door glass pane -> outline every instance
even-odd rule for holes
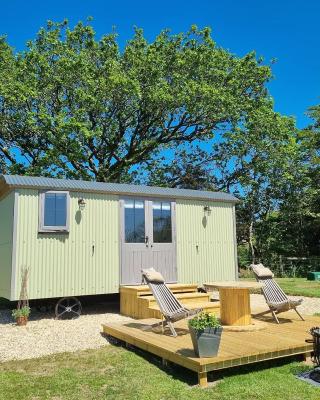
[[[133,200],[125,200],[124,204],[125,212],[125,242],[130,243],[143,243],[145,240],[145,220],[144,201],[131,199]]]
[[[66,226],[67,210],[67,195],[64,193],[45,193],[44,210],[44,226],[57,226],[61,227]]]
[[[172,235],[171,212],[171,204],[168,202],[153,202],[153,241],[156,243],[172,243]]]

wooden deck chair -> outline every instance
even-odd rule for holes
[[[290,310],[294,310],[298,314],[300,318],[304,321],[304,319],[298,311],[296,307],[302,303],[303,299],[295,300],[289,298],[284,292],[274,279],[273,280],[274,275],[270,269],[263,266],[263,264],[253,264],[249,267],[251,267],[255,276],[256,280],[264,285],[262,288],[262,292],[269,307],[268,311],[258,314],[261,315],[271,312],[275,320],[279,325],[279,321],[276,314]]]
[[[160,273],[156,271],[152,268],[148,269],[142,270],[142,276],[149,287],[156,301],[163,316],[164,321],[153,326],[158,326],[162,324],[163,328],[166,324],[168,326],[171,332],[173,337],[177,337],[176,331],[173,325],[173,323],[179,320],[184,319],[199,313],[203,310],[200,308],[190,310],[186,308],[181,304],[170,290],[165,284],[164,279]]]

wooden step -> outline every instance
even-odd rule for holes
[[[137,297],[150,295],[152,294],[148,286],[146,285],[139,285],[135,286],[121,286],[120,289],[120,293],[132,293],[130,294],[136,293]],[[198,286],[197,284],[167,284],[168,288],[174,293],[176,293],[197,292]]]
[[[120,286],[120,313],[127,316],[140,319],[147,318],[149,313],[147,310],[150,303],[152,304],[155,303],[151,291],[147,285],[142,285],[138,286]],[[195,299],[195,302],[199,294],[197,290],[198,286],[197,284],[168,284],[169,289],[177,296],[181,294],[185,296],[190,295],[194,295]],[[147,299],[143,303],[142,299]],[[209,298],[206,299],[209,301]]]
[[[175,296],[182,304],[191,303],[198,303],[209,302],[210,300],[210,295],[205,293],[196,292],[192,292],[190,293],[176,293]],[[138,302],[146,304],[149,306],[156,304],[156,302],[155,298],[151,295],[147,296],[145,296],[138,299]]]
[[[195,292],[189,293],[176,293],[175,296],[180,303],[184,305],[188,308],[200,308],[199,304],[202,304],[210,302],[210,295],[205,293]],[[154,306],[158,307],[155,298],[151,295],[149,296],[145,296],[137,298],[137,308],[138,312],[137,312],[139,316],[136,318],[158,318],[162,315],[158,312],[154,313],[152,307]]]
[[[184,306],[189,309],[202,308],[204,312],[216,313],[218,312],[220,307],[220,303],[218,302],[213,302],[207,301],[209,302],[189,303],[185,303]],[[148,308],[149,315],[148,318],[156,318],[161,319],[162,315],[159,308],[157,304],[154,304]]]

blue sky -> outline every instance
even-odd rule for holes
[[[275,78],[269,86],[270,91],[275,100],[275,109],[283,114],[295,116],[299,127],[305,126],[308,122],[305,112],[309,106],[320,103],[320,69],[319,32],[320,0],[219,0],[176,1],[160,0],[156,1],[122,0],[113,1],[91,0],[51,0],[41,1],[31,0],[25,1],[11,0],[2,2],[0,12],[0,34],[6,34],[10,44],[18,50],[23,49],[26,41],[33,38],[40,27],[45,25],[47,19],[59,21],[67,17],[72,24],[91,15],[94,19],[92,23],[99,36],[110,31],[115,25],[122,45],[132,34],[132,29],[134,25],[144,28],[146,36],[150,41],[162,28],[171,28],[174,33],[187,30],[193,23],[201,27],[208,26],[212,28],[214,40],[221,46],[240,56],[250,51],[254,50],[268,61],[273,58],[277,58],[277,62],[273,67]]]

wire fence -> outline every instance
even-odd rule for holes
[[[263,264],[272,270],[276,277],[280,277],[305,278],[307,277],[308,272],[320,272],[320,257],[286,257],[276,254],[272,254],[266,259],[260,260]],[[247,271],[249,274],[249,267],[247,267]]]
[[[313,272],[320,271],[320,257],[285,257],[277,255],[273,255],[268,261],[268,265],[277,277],[301,277],[306,278],[308,272]]]

